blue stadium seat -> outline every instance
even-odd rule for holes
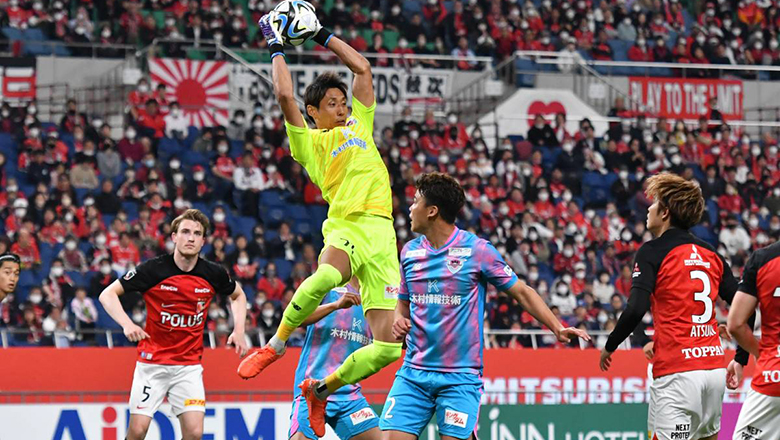
[[[296,234],[304,236],[310,236],[312,232],[312,227],[310,223],[306,221],[296,221],[293,226],[292,230]]]
[[[267,190],[260,193],[260,207],[281,207],[285,205],[285,201],[280,192],[275,190]]]
[[[292,268],[292,262],[284,259],[277,258],[273,260],[277,268],[277,275],[283,280],[287,280],[291,274]]]
[[[84,275],[80,272],[76,271],[68,271],[64,272],[70,277],[76,287],[85,287],[85,279]]]
[[[232,234],[234,238],[239,234],[244,235],[249,240],[251,240],[253,229],[257,223],[257,219],[250,217],[236,217],[234,221],[235,221],[235,226]]]
[[[324,205],[311,205],[307,207],[310,217],[309,215],[310,222],[314,225],[320,225],[324,222],[327,217],[328,210],[328,206]]]
[[[122,209],[127,215],[129,220],[136,219],[138,216],[138,203],[133,201],[126,201],[122,203]]]
[[[290,204],[285,207],[285,214],[286,218],[294,220],[297,222],[302,221],[309,221],[310,217],[309,213],[304,205],[294,204]]]
[[[285,210],[281,207],[267,207],[265,208],[261,208],[260,213],[261,218],[266,227],[277,227],[285,218]]]
[[[24,270],[20,272],[18,284],[20,288],[27,290],[32,287],[36,286],[36,283],[34,271],[30,270]]]
[[[3,34],[10,40],[23,40],[24,38],[23,34],[21,30],[13,27],[4,27],[2,30]]]

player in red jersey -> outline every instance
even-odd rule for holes
[[[19,279],[21,268],[21,261],[18,255],[11,253],[6,253],[1,255],[0,256],[0,303],[4,300],[6,296],[14,292]]]
[[[233,281],[224,267],[200,258],[199,254],[209,227],[209,219],[197,209],[189,209],[172,222],[172,239],[175,246],[173,254],[160,256],[143,263],[107,287],[100,295],[101,302],[111,317],[122,326],[125,336],[131,341],[138,341],[138,356],[130,397],[130,420],[126,439],[135,440],[144,439],[154,414],[166,396],[180,422],[183,439],[201,440],[205,413],[205,394],[202,378],[203,369],[201,365],[205,316],[213,295],[230,296],[235,329],[228,339],[242,358],[248,350],[244,335],[244,327],[246,316],[246,297],[240,285]],[[135,325],[122,308],[118,296],[124,292],[142,292],[146,304],[147,316],[145,330]]]
[[[699,222],[704,211],[704,200],[699,186],[673,174],[663,173],[649,178],[646,193],[653,201],[648,211],[647,227],[657,238],[643,244],[635,256],[630,300],[601,354],[600,367],[605,371],[610,367],[612,353],[638,325],[647,311],[652,310],[655,330],[653,365],[653,382],[650,389],[648,428],[653,440],[715,440],[719,431],[726,375],[724,354],[714,313],[714,302],[718,295],[730,303],[738,286],[727,262],[707,243],[687,231]],[[747,363],[747,353],[740,351],[736,359],[743,365]]]
[[[780,274],[780,242],[753,252],[744,269],[742,280],[728,316],[728,329],[738,343],[758,359],[750,390],[741,410],[734,432],[734,440],[780,440]],[[758,304],[761,312],[761,337],[760,342],[754,337],[749,318]],[[741,379],[741,369],[737,367],[739,374],[729,386],[735,389]]]

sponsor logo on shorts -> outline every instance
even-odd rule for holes
[[[510,277],[514,275],[514,273],[511,267],[507,265],[506,264],[503,270],[506,275]]]
[[[188,399],[184,401],[184,405],[185,407],[190,406],[200,406],[205,407],[206,403],[204,399]]]
[[[450,425],[456,426],[462,428],[466,428],[467,423],[468,419],[468,415],[462,412],[447,409],[445,412],[445,419],[444,423]]]
[[[457,247],[449,249],[448,254],[449,256],[458,257],[468,257],[472,255],[472,248]]]
[[[353,425],[357,425],[366,421],[376,418],[375,414],[371,408],[366,407],[355,412],[350,414],[350,418]]]
[[[161,290],[170,291],[178,291],[178,288],[174,286],[170,286],[163,284],[161,284],[160,287]]]
[[[670,438],[673,440],[686,440],[690,438],[690,430],[691,424],[676,424],[674,432],[670,433]]]
[[[751,426],[747,426],[741,433],[740,439],[745,440],[761,440],[761,436],[764,430]]]
[[[417,250],[407,251],[404,258],[418,258],[425,257],[427,253],[428,252],[424,249],[419,249]]]
[[[199,293],[203,293],[207,294],[211,292],[212,291],[208,288],[195,288],[194,291],[194,293],[198,294]]]
[[[386,285],[384,291],[384,295],[385,299],[396,299],[398,298],[399,290],[399,286]]]

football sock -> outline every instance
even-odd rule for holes
[[[285,350],[286,342],[282,340],[276,335],[274,335],[267,344],[272,347],[276,353],[278,355],[279,355],[283,354]],[[280,328],[282,325],[284,324],[280,324]]]
[[[336,371],[325,379],[327,386],[330,391],[334,391],[345,384],[354,384],[374,374],[400,357],[402,349],[402,343],[393,343],[374,340],[372,344],[366,346],[352,353]]]
[[[327,264],[320,264],[315,273],[308,277],[297,289],[290,303],[286,308],[283,315],[281,323],[276,333],[276,337],[283,342],[287,341],[294,330],[299,327],[302,323],[319,305],[323,298],[328,292],[342,284],[342,275],[334,266]]]

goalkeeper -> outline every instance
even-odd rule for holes
[[[374,338],[373,343],[356,351],[334,372],[322,380],[307,379],[300,385],[307,400],[312,428],[319,437],[324,436],[326,397],[345,384],[354,384],[375,373],[400,357],[402,344],[394,338],[391,332],[400,279],[396,240],[392,217],[392,199],[389,175],[373,139],[374,112],[376,107],[370,63],[350,46],[317,23],[313,40],[333,52],[354,74],[350,116],[347,86],[335,72],[321,74],[304,90],[305,113],[317,128],[308,128],[295,100],[292,81],[286,62],[280,30],[283,19],[273,11],[261,18],[259,24],[271,53],[274,91],[285,118],[285,125],[293,158],[304,167],[329,204],[328,218],[322,226],[324,241],[317,271],[301,284],[285,311],[277,332],[266,346],[255,351],[240,364],[237,374],[246,379],[254,377],[284,354],[286,342],[291,334],[319,305],[324,296],[333,289],[345,285],[354,274],[361,284],[361,300],[365,316]]]

